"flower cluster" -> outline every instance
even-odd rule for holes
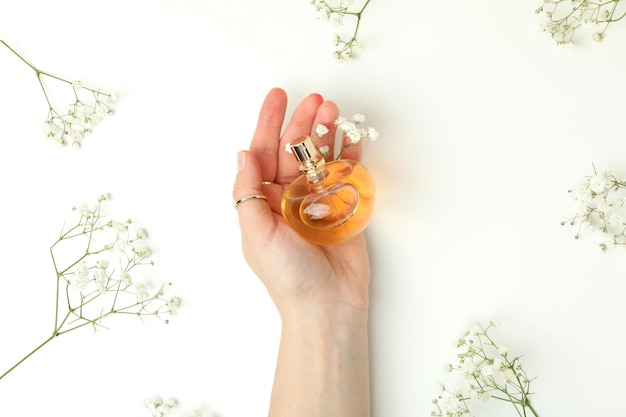
[[[104,327],[103,320],[115,315],[128,315],[140,318],[153,317],[167,323],[170,317],[176,315],[180,304],[179,297],[166,295],[166,283],[155,288],[136,278],[141,267],[154,264],[150,259],[151,251],[143,244],[146,238],[145,231],[131,229],[132,220],[123,221],[109,220],[103,212],[103,203],[109,198],[102,195],[94,206],[82,204],[73,208],[76,218],[70,227],[62,231],[50,248],[56,278],[54,330],[51,336],[7,371],[0,375],[0,380],[48,342],[59,336],[84,327],[90,327],[96,330]]]
[[[610,23],[619,21],[626,15],[626,11],[620,10],[620,0],[610,0],[599,2],[591,2],[587,0],[543,0],[543,4],[535,12],[542,17],[540,30],[559,45],[573,45],[575,38],[575,34],[579,28],[589,31],[593,40],[597,42],[601,41]]]
[[[375,128],[371,127],[365,129],[358,126],[365,121],[365,116],[359,113],[352,115],[351,120],[348,120],[344,117],[337,118],[334,123],[338,131],[342,132],[342,148],[336,159],[339,159],[345,148],[356,145],[362,140],[367,139],[374,141],[378,139],[379,133]],[[319,123],[316,128],[316,133],[320,138],[329,132],[328,127]],[[328,156],[330,150],[328,146],[320,146],[320,151],[324,156]]]
[[[527,410],[537,417],[537,413],[531,405],[529,400],[531,379],[527,375],[520,361],[521,356],[512,356],[506,347],[498,346],[489,335],[489,331],[500,324],[498,318],[492,318],[488,326],[484,326],[478,323],[465,331],[456,343],[458,360],[458,364],[445,364],[444,372],[449,373],[456,372],[460,377],[461,383],[458,388],[450,388],[442,383],[438,384],[438,396],[433,400],[434,410],[430,415],[434,417],[473,417],[470,407],[472,403],[484,403],[492,398],[511,403],[519,416],[527,416]]]
[[[73,81],[67,80],[38,69],[29,62],[3,41],[0,42],[12,52],[35,72],[48,107],[48,116],[42,127],[43,134],[59,147],[64,147],[69,143],[75,149],[80,149],[82,142],[86,135],[92,131],[93,126],[107,116],[113,114],[112,104],[119,100],[119,92],[107,93],[84,86],[81,81]],[[44,82],[44,77],[69,86],[68,95],[72,101],[66,110],[61,110],[53,105]]]
[[[341,116],[336,119],[333,124],[336,126],[337,132],[341,132],[342,142],[342,146],[341,150],[337,155],[336,159],[340,159],[343,152],[347,147],[354,146],[363,140],[367,139],[374,141],[378,139],[379,133],[375,128],[371,127],[366,129],[358,126],[365,121],[365,116],[359,113],[352,116],[349,120]],[[321,138],[330,132],[328,126],[321,124],[317,124],[315,131],[316,135]],[[330,147],[326,145],[319,147],[320,153],[327,158],[330,154]],[[291,143],[285,144],[285,151],[292,154]]]
[[[81,149],[81,143],[86,135],[91,132],[93,126],[107,116],[114,114],[111,105],[117,101],[119,97],[119,93],[104,93],[100,91],[85,87],[80,81],[73,81],[71,86],[75,100],[68,108],[66,113],[61,113],[50,105],[47,119],[42,126],[43,133],[59,147],[63,147],[70,143],[73,149]],[[48,99],[46,91],[42,83],[42,88],[47,99]],[[79,94],[82,92],[86,92],[86,94]],[[43,72],[42,75],[48,75]],[[69,82],[64,80],[60,81]]]
[[[165,297],[165,284],[160,285],[156,291],[151,292],[144,282],[135,280],[133,276],[138,267],[154,264],[149,258],[152,252],[143,243],[147,236],[144,230],[133,230],[131,219],[124,221],[108,220],[102,211],[102,204],[109,198],[105,195],[99,198],[96,205],[92,207],[82,204],[73,208],[79,217],[76,224],[63,232],[51,248],[51,252],[57,276],[71,291],[63,291],[67,299],[68,311],[59,328],[62,332],[65,323],[71,323],[71,328],[79,325],[90,324],[97,328],[103,318],[113,314],[132,314],[140,317],[149,316],[157,317],[167,323],[167,317],[176,315],[180,304],[179,297]],[[61,245],[73,240],[69,249],[83,246],[85,248],[77,254],[73,252],[63,254]]]
[[[568,191],[578,204],[577,213],[570,219],[561,223],[563,225],[568,224],[578,226],[578,230],[575,236],[576,240],[584,234],[591,234],[599,243],[600,248],[604,251],[613,247],[626,245],[626,180],[619,181],[609,170],[602,173],[596,173],[592,176],[587,177],[583,184]]]
[[[342,62],[352,59],[355,49],[364,50],[365,46],[364,43],[357,39],[358,32],[363,12],[369,4],[370,0],[365,1],[362,7],[357,12],[350,9],[353,5],[353,0],[312,0],[311,3],[315,8],[321,18],[328,21],[335,26],[343,26],[345,16],[351,16],[357,19],[352,33],[349,38],[340,36],[338,33],[333,35],[335,49],[333,56],[337,61]]]
[[[164,417],[173,416],[172,410],[178,405],[178,401],[173,398],[168,398],[164,400],[159,397],[154,398],[150,398],[143,401],[143,406],[150,411],[151,417]],[[189,417],[202,417],[203,413],[199,409],[195,409],[186,415]]]

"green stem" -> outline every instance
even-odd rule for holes
[[[70,84],[72,84],[72,82],[59,77],[41,70],[37,68],[29,62],[12,48],[8,44],[1,39],[0,42],[6,47],[22,61],[27,65],[33,70],[34,70],[39,78],[41,74],[63,82]]]
[[[359,10],[358,14],[360,18],[361,13],[363,13],[363,12],[370,2],[372,0],[367,0],[360,11]]]
[[[0,42],[21,60],[26,64],[38,74],[41,72],[18,53],[5,42],[2,40],[0,40]]]
[[[33,65],[29,62],[12,48],[8,44],[1,39],[0,42],[23,62],[31,68],[35,73],[47,103],[50,111],[53,111],[53,107],[50,102],[49,98],[41,77],[43,75],[71,84],[72,83],[61,78],[40,70]]]
[[[16,368],[27,359],[53,339],[53,338],[57,336],[57,335],[56,331],[55,333],[38,346],[25,356],[19,361],[0,376],[0,380],[1,380],[8,374]]]
[[[532,406],[530,403],[530,401],[526,400],[525,407],[528,407],[535,417],[539,417],[538,413],[536,411]]]

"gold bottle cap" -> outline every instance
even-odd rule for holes
[[[298,161],[302,163],[299,169],[305,174],[310,182],[317,183],[323,180],[327,174],[325,167],[325,159],[314,144],[310,136],[306,135],[299,138],[297,144],[291,146],[294,155]]]
[[[314,144],[310,136],[306,135],[299,138],[300,142],[294,145],[291,145],[291,148],[296,159],[304,164],[315,164],[318,160],[323,158],[317,148]]]

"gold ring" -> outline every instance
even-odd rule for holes
[[[271,181],[270,181],[262,181],[261,184],[264,185],[270,185],[275,183]]]
[[[257,194],[256,195],[252,195],[245,197],[242,198],[236,201],[235,202],[233,207],[235,208],[242,203],[246,201],[257,199],[267,200],[267,198],[265,195]]]

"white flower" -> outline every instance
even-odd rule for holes
[[[120,97],[120,93],[117,91],[115,91],[108,96],[107,100],[109,103],[113,103],[118,101]]]
[[[125,286],[129,286],[132,285],[132,279],[131,275],[127,272],[123,272],[121,275],[120,279],[121,283]]]
[[[319,148],[320,153],[324,156],[328,156],[330,152],[330,147],[328,145],[324,145]]]
[[[83,88],[83,85],[81,81],[77,80],[72,83],[73,88],[78,90]]]
[[[167,305],[169,309],[172,316],[175,316],[178,312],[179,306],[180,308],[181,301],[179,297],[173,296],[175,297],[171,297],[167,302]]]
[[[586,202],[592,199],[592,195],[591,190],[588,186],[578,186],[570,191],[574,199]]]
[[[471,396],[473,400],[479,403],[484,403],[488,401],[491,397],[490,393],[485,391],[474,391]]]
[[[372,141],[374,141],[378,139],[379,135],[378,131],[375,129],[371,127],[369,127],[367,133],[367,137]]]
[[[322,124],[318,124],[315,131],[318,137],[321,137],[327,134],[329,131],[328,127]]]
[[[138,301],[142,301],[148,298],[149,296],[148,290],[144,284],[140,282],[136,282],[135,287],[136,297]]]
[[[111,221],[111,223],[109,225],[111,228],[119,233],[127,232],[128,228],[127,224],[119,221]]]
[[[454,396],[446,399],[445,404],[446,408],[450,411],[458,411],[460,408],[461,404],[460,400],[458,396]]]
[[[490,324],[495,327],[499,326],[501,323],[499,318],[495,316],[492,316],[490,320]]]
[[[481,368],[480,372],[483,377],[488,377],[493,375],[493,370],[492,366],[488,365],[486,365]]]
[[[96,288],[100,293],[102,293],[106,292],[106,289],[107,277],[103,269],[95,269],[93,275]]]
[[[472,357],[467,357],[463,362],[461,365],[461,368],[466,375],[466,376],[470,376],[474,374],[476,371],[476,366],[471,358]]]
[[[86,278],[89,274],[89,269],[86,265],[85,263],[82,263],[76,268],[75,275],[81,278]]]
[[[514,376],[514,374],[512,370],[507,368],[507,369],[504,370],[501,375],[504,381],[509,382]]]
[[[345,121],[339,125],[338,124],[338,128],[346,132],[356,131],[357,129],[355,124],[351,122]]]
[[[445,364],[443,367],[443,371],[446,373],[450,373],[451,372],[453,368],[451,364]]]
[[[603,21],[607,21],[609,20],[611,15],[609,11],[610,10],[605,9],[601,11],[598,17],[598,20]]]
[[[346,132],[346,136],[347,136],[351,144],[357,144],[361,139],[362,138],[360,132],[357,130],[351,130]]]
[[[105,269],[109,267],[109,261],[106,259],[101,259],[96,262],[96,267],[98,268]]]
[[[338,126],[339,126],[346,122],[346,120],[345,118],[340,116],[334,122],[335,125]]]
[[[82,262],[77,268],[70,280],[70,284],[77,289],[81,291],[85,289],[88,283],[89,268]]]
[[[46,121],[48,122],[44,122],[42,126],[42,132],[47,135],[50,136],[50,134],[54,135],[56,134],[54,131],[54,126],[51,121]]]
[[[364,122],[365,121],[365,117],[363,114],[357,113],[353,115],[351,119],[354,123],[359,124]]]
[[[341,26],[343,23],[343,16],[341,15],[334,15],[334,17],[330,18],[329,21],[333,26]]]
[[[501,346],[500,348],[499,346],[498,353],[505,358],[508,353],[508,348],[503,346]]]
[[[84,215],[84,214],[88,214],[90,212],[89,208],[86,203],[82,203],[75,207],[75,210]]]
[[[609,185],[608,179],[605,175],[597,174],[589,179],[589,186],[591,190],[595,193],[601,193],[607,190]]]
[[[173,398],[169,398],[164,401],[164,404],[170,407],[171,408],[175,407],[178,403],[179,402],[175,399]]]

